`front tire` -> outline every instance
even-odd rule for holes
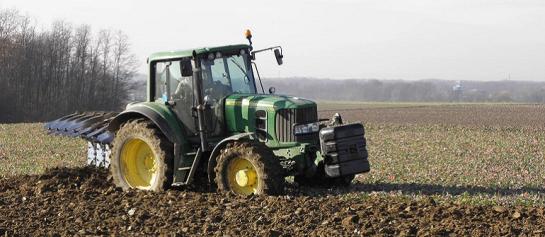
[[[260,143],[254,142],[235,142],[229,144],[222,151],[217,160],[215,170],[216,176],[215,181],[220,192],[227,192],[231,191],[239,195],[247,196],[250,195],[278,195],[283,193],[285,184],[284,172],[279,160],[274,155],[271,150]]]
[[[173,153],[173,146],[151,122],[143,120],[132,120],[122,125],[112,142],[113,146],[110,171],[115,185],[125,190],[134,189],[154,191],[161,191],[167,189],[170,185],[172,181]]]

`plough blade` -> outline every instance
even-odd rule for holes
[[[88,141],[87,154],[87,164],[90,165],[104,168],[108,168],[110,164],[111,146],[110,144],[115,136],[107,129],[110,122],[118,113],[112,112],[86,112],[84,113],[74,113],[63,117],[45,124],[45,129],[51,134],[82,138]]]
[[[107,129],[109,122],[119,113],[109,112],[88,112],[84,113],[77,113],[71,114],[45,124],[45,127],[51,135],[52,134],[74,137],[80,137],[92,142],[98,143],[109,144],[113,139],[113,135]]]

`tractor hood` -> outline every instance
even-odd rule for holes
[[[232,134],[244,132],[255,132],[261,140],[266,142],[269,147],[278,147],[284,143],[295,142],[295,138],[292,134],[292,126],[296,123],[308,123],[317,121],[317,106],[315,102],[308,100],[296,97],[277,95],[239,94],[235,94],[227,97],[224,102],[225,110],[225,124],[228,131]]]
[[[226,111],[232,109],[236,107],[241,107],[249,109],[279,110],[280,109],[292,109],[313,107],[317,106],[315,102],[309,100],[296,97],[281,95],[267,95],[245,94],[234,94],[229,96],[225,100],[225,107]]]

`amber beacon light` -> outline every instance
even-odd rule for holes
[[[252,40],[251,42],[252,34],[251,32],[248,28],[245,32],[245,36],[248,40],[250,44],[251,46],[252,44]]]

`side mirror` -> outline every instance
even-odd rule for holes
[[[275,94],[276,90],[275,87],[270,87],[269,90],[270,95],[271,94]]]
[[[180,62],[180,66],[182,77],[189,77],[193,76],[193,74],[191,60],[184,60]]]
[[[282,65],[283,63],[283,56],[279,49],[277,48],[278,49],[274,49],[274,52],[276,60],[278,64],[278,65]]]

